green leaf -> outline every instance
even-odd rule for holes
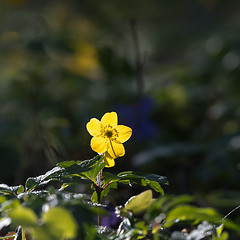
[[[235,231],[240,235],[240,226],[234,222],[228,219],[226,219],[223,221],[221,222],[223,223],[225,228],[231,229]]]
[[[34,238],[34,239],[39,240],[60,240],[58,235],[57,237],[54,233],[52,235],[51,230],[52,229],[48,229],[48,227],[44,224],[40,227],[41,226],[36,227],[31,230],[31,233]]]
[[[100,172],[106,165],[107,164],[103,161],[104,157],[101,155],[97,156],[92,160],[92,162],[93,164],[91,170],[88,171],[83,173],[82,175],[81,173],[81,176],[87,178],[93,182],[96,183],[96,178],[97,176]]]
[[[15,198],[15,199],[8,200],[2,203],[1,205],[0,212],[2,212],[17,208],[21,206],[20,203],[19,199]]]
[[[96,191],[94,191],[91,197],[91,201],[94,203],[98,203],[98,199]]]
[[[20,185],[17,191],[17,194],[23,193],[24,191],[24,187],[21,185]]]
[[[23,192],[24,191],[24,187],[22,185],[14,186],[9,186],[6,184],[0,184],[0,193],[7,194],[11,194],[16,195]]]
[[[116,182],[120,180],[121,178],[115,175],[108,172],[103,172],[102,177],[103,175],[103,183],[104,185],[110,182]]]
[[[103,156],[98,155],[92,159],[83,161],[82,162],[78,161],[74,163],[72,162],[74,161],[70,161],[70,163],[66,162],[60,163],[56,166],[62,166],[62,171],[59,177],[73,174],[77,174],[90,171],[96,164],[101,158]]]
[[[86,160],[81,162],[69,161],[62,162],[52,169],[44,174],[37,177],[31,177],[27,179],[26,184],[26,190],[29,191],[33,190],[35,187],[45,185],[51,181],[59,181],[63,183],[82,183],[81,179],[83,178],[91,180],[91,177],[96,175],[105,165],[103,166],[99,163],[103,161],[103,157],[99,155],[94,158],[90,160]],[[93,169],[92,171],[90,170]]]
[[[134,214],[138,214],[144,211],[153,203],[154,199],[152,199],[152,192],[151,190],[147,190],[138,195],[131,197],[125,204],[125,209],[134,213]]]
[[[100,195],[100,200],[108,194],[111,188],[117,189],[115,188],[117,188],[117,184],[118,183],[114,182],[109,184],[104,188],[99,188],[101,189],[100,192],[101,190]],[[98,200],[97,193],[98,192],[94,191],[91,197],[91,201],[95,203],[98,203]]]
[[[220,236],[213,236],[212,240],[229,240],[229,236],[227,232],[223,232]]]
[[[220,222],[221,218],[220,214],[218,212],[211,208],[199,208],[194,206],[184,205],[180,205],[168,212],[166,217],[166,221],[164,225],[165,227],[169,227],[175,223],[181,221],[185,220],[192,221],[197,221],[202,222],[200,221],[216,222]]]
[[[220,236],[224,228],[224,224],[219,225],[216,229],[216,232],[218,236]]]
[[[7,198],[5,196],[1,195],[0,196],[0,204],[1,204],[6,201],[7,201]]]
[[[167,213],[168,211],[174,207],[175,207],[180,204],[184,204],[195,201],[194,200],[194,199],[195,198],[190,195],[183,195],[177,196],[166,195],[159,197],[147,210],[145,214],[145,218],[149,220],[155,218],[160,214],[163,213]]]
[[[83,179],[82,177],[75,175],[77,176],[73,176],[69,175],[70,176],[65,176],[61,177],[58,179],[59,181],[64,183],[67,184],[77,184],[90,183],[91,181],[87,179]]]
[[[59,207],[53,207],[47,212],[43,214],[42,219],[44,223],[44,224],[51,233],[59,237],[59,239],[71,238],[75,238],[77,233],[77,225],[74,218],[73,217],[70,212],[63,208]]]
[[[168,200],[164,205],[163,208],[164,211],[168,211],[172,208],[178,205],[183,204],[189,203],[194,201],[194,197],[190,195],[186,195],[188,194],[185,195],[177,196],[173,198],[169,199]]]
[[[9,211],[8,215],[12,220],[13,225],[15,226],[32,227],[37,226],[37,217],[35,213],[29,208],[24,207],[20,206],[18,207],[13,209]]]
[[[127,172],[122,172],[117,175],[117,176],[121,179],[117,181],[126,184],[138,184],[144,186],[148,186],[157,192],[164,194],[164,192],[160,184],[168,184],[167,178],[163,176],[161,176],[154,174],[147,174],[130,171],[125,171]]]
[[[71,166],[77,163],[75,162],[77,161],[70,160],[72,161],[66,161],[58,163],[57,166],[61,168],[66,168]]]
[[[166,195],[162,196],[154,201],[152,205],[147,209],[145,214],[144,216],[146,220],[147,218],[149,222],[150,221],[155,218],[159,216],[162,213],[164,213],[163,208],[164,204],[166,204],[170,199],[169,195]]]
[[[150,181],[156,181],[161,184],[168,184],[167,178],[165,176],[161,176],[154,174],[147,174],[138,172],[130,171],[126,171],[118,174],[117,176],[121,178],[121,180],[129,180],[133,179],[138,178],[146,179]]]
[[[111,182],[113,183],[108,184],[103,190],[101,194],[101,198],[107,196],[108,192],[109,194],[110,189],[117,189],[117,183],[115,182]]]
[[[37,177],[31,177],[27,179],[25,186],[26,190],[29,191],[33,190],[36,186],[44,185],[51,181],[51,180],[56,179],[56,177],[61,175],[63,171],[63,169],[59,167],[54,167],[54,168],[47,172],[43,175],[41,175]]]
[[[140,237],[139,235],[138,239],[142,239],[145,235],[146,237],[149,227],[144,221],[139,221],[137,222],[136,222],[135,226],[136,230],[138,230]]]

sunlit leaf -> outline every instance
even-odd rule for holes
[[[176,196],[170,199],[165,203],[163,207],[164,211],[167,211],[175,206],[182,204],[184,204],[189,203],[194,201],[194,197],[190,195],[179,195],[181,196]]]
[[[98,197],[96,191],[94,191],[91,197],[91,201],[94,203],[98,203]]]
[[[131,197],[125,204],[125,209],[134,213],[135,214],[137,214],[143,212],[145,210],[153,203],[154,199],[152,199],[152,192],[151,190],[147,190],[138,195]]]
[[[212,208],[199,208],[194,206],[186,205],[180,205],[171,210],[167,213],[165,225],[163,226],[167,227],[171,226],[173,224],[183,220],[196,221],[220,222],[221,218],[220,214]]]
[[[9,211],[8,215],[11,219],[14,226],[32,227],[37,226],[37,217],[35,213],[29,208],[24,207],[20,206],[18,207],[13,209]]]
[[[46,227],[47,225],[48,230],[55,234],[52,234],[58,236],[61,238],[73,238],[76,236],[77,230],[77,225],[74,218],[73,217],[66,209],[59,207],[53,207],[47,212],[43,214],[42,219],[45,225]]]
[[[219,225],[216,229],[216,232],[218,236],[220,236],[224,228],[224,224]]]
[[[0,196],[0,204],[6,201],[7,199],[5,196],[1,195]]]
[[[229,236],[228,232],[224,232],[219,236],[213,236],[212,240],[229,240]]]
[[[1,206],[0,211],[2,212],[17,208],[21,206],[19,199],[15,198],[16,199],[7,200],[1,204]]]
[[[53,233],[52,234],[51,229],[49,229],[44,223],[40,228],[40,226],[33,228],[31,232],[33,236],[36,240],[61,240],[63,239],[59,237],[57,233]]]

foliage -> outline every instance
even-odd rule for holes
[[[239,157],[240,153],[239,69],[240,63],[239,12],[240,2],[232,0],[226,1],[203,0],[191,1],[182,0],[164,1],[113,1],[107,0],[100,3],[94,0],[54,0],[50,1],[12,0],[1,0],[0,5],[0,121],[0,153],[1,159],[0,182],[10,185],[0,185],[3,195],[14,198],[23,193],[33,194],[37,198],[36,191],[55,191],[47,187],[51,185],[63,192],[84,193],[90,203],[106,202],[106,209],[112,215],[111,207],[121,205],[133,196],[150,187],[155,198],[162,193],[167,178],[155,179],[159,175],[166,175],[171,183],[167,187],[168,194],[192,194],[197,201],[189,208],[176,197],[173,197],[188,210],[206,216],[206,207],[212,207],[223,215],[231,213],[229,217],[239,226],[240,222],[238,207],[240,195]],[[108,171],[102,171],[102,185],[98,189],[99,179],[93,180],[98,172],[97,166],[102,170],[105,163],[97,164],[96,159],[85,162],[86,168],[79,166],[78,159],[88,159],[93,157],[88,141],[90,139],[85,129],[85,125],[94,112],[97,118],[101,117],[103,112],[111,111],[118,112],[119,118],[133,129],[134,144],[126,143],[127,154],[120,160],[116,159],[116,166]],[[199,227],[188,228],[184,234],[191,238],[205,228],[205,223],[199,223]],[[228,230],[220,238],[239,239],[236,230]],[[38,222],[42,221],[41,204],[34,210]],[[89,227],[90,223],[81,232],[87,231],[97,237],[96,229]],[[185,238],[177,230],[171,238]],[[184,220],[185,216],[177,209],[171,213],[179,214]],[[80,172],[74,175],[74,169],[79,167]],[[3,224],[7,223],[10,219],[4,219]],[[205,209],[197,211],[197,206]]]
[[[25,186],[9,186],[5,184],[0,185],[1,200],[0,204],[1,214],[0,227],[2,231],[9,230],[15,238],[21,237],[25,240],[25,236],[38,240],[49,239],[49,240],[72,239],[169,239],[199,240],[204,239],[228,239],[228,233],[222,229],[230,229],[240,235],[239,226],[226,218],[223,222],[222,217],[216,210],[209,208],[200,208],[193,204],[194,199],[191,195],[173,196],[164,195],[161,185],[168,184],[166,177],[150,174],[145,174],[134,172],[122,172],[116,175],[103,171],[105,164],[103,155],[99,155],[92,159],[83,161],[68,161],[62,162],[45,174],[37,177],[31,177],[27,179]],[[110,214],[107,209],[107,206],[102,203],[103,198],[108,196],[110,189],[117,188],[119,184],[138,184],[153,190],[147,190],[129,199],[124,206],[115,206],[115,212],[119,222],[112,228],[105,226],[101,226],[101,218]],[[91,199],[89,194],[79,193],[76,186],[80,186],[83,184],[92,185],[94,192]],[[153,198],[152,191],[163,194],[159,197]],[[98,228],[97,226],[96,218],[98,218]],[[7,239],[2,236],[2,239]]]

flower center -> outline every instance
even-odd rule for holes
[[[118,137],[118,133],[117,130],[110,125],[106,126],[102,126],[101,131],[101,135],[105,138],[107,138],[113,140],[117,138]]]
[[[112,131],[107,130],[105,133],[105,135],[109,138],[111,138],[113,134]]]

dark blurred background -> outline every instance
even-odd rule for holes
[[[118,113],[120,123],[129,126],[133,129],[133,135],[125,145],[127,155],[116,160],[116,167],[107,170],[113,173],[128,170],[132,170],[154,173],[167,176],[170,184],[164,188],[165,192],[178,194],[185,193],[194,194],[201,204],[217,207],[224,212],[239,204],[240,198],[240,105],[240,2],[232,0],[227,1],[219,0],[146,1],[140,0],[125,1],[63,0],[42,1],[24,0],[1,0],[0,9],[0,154],[1,163],[0,181],[10,185],[23,184],[28,177],[42,174],[51,169],[58,162],[66,160],[82,160],[92,158],[95,154],[88,145],[91,138],[86,129],[86,123],[93,117],[101,118],[106,111],[114,111]]]

